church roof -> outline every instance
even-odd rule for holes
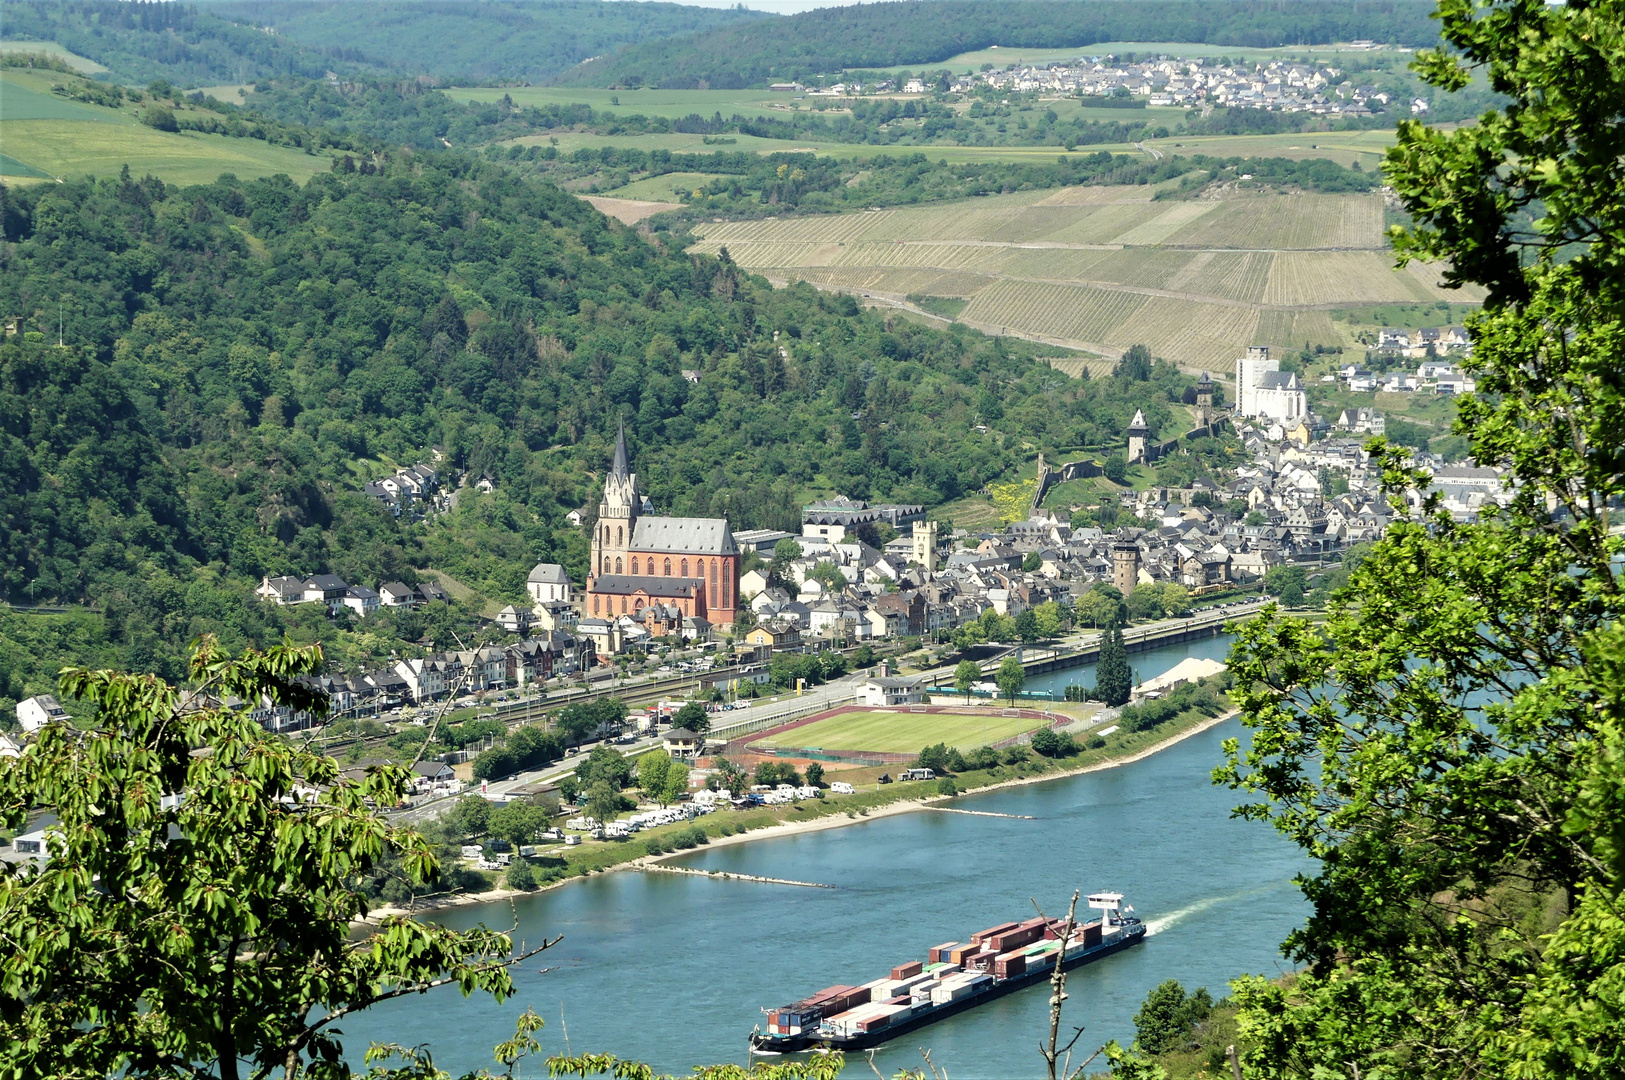
[[[569,584],[568,576],[560,564],[538,563],[531,571],[528,576],[528,582],[551,584]]]
[[[699,579],[693,578],[621,575],[599,575],[593,579],[592,592],[600,594],[630,594],[641,591],[652,598],[681,598],[693,596],[700,585]]]
[[[733,555],[739,552],[725,518],[640,517],[636,523],[630,546],[630,551],[710,555]]]
[[[622,420],[619,427],[611,471],[614,476],[625,478],[630,474],[629,455],[624,434],[624,420]]]
[[[1301,387],[1294,372],[1264,372],[1259,383],[1259,389],[1284,390],[1297,390]]]

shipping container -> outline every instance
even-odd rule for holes
[[[948,953],[960,944],[957,942],[950,942],[931,948],[928,952],[929,962],[934,964],[948,962]]]
[[[947,958],[952,964],[962,967],[967,959],[981,950],[980,944],[966,944],[955,946],[950,952]]]
[[[1011,921],[973,934],[970,941],[978,944],[990,937],[996,936],[1016,928],[1018,924]]]
[[[919,961],[912,961],[895,967],[891,970],[891,979],[896,980],[905,980],[920,974],[923,970],[924,964]]]
[[[1014,977],[1025,973],[1028,956],[1020,952],[1008,952],[995,958],[993,966],[993,973],[996,978],[1003,979]]]

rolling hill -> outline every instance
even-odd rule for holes
[[[1126,41],[1179,41],[1255,47],[1326,43],[1361,38],[1420,46],[1437,41],[1437,27],[1428,17],[1434,6],[1424,0],[1387,0],[1357,5],[1318,0],[1280,4],[1249,0],[1150,0],[1134,4],[1074,2],[1067,0],[938,0],[932,3],[877,3],[815,10],[787,18],[740,23],[704,33],[642,43],[575,68],[554,80],[561,85],[600,87],[653,85],[671,89],[734,89],[853,68],[878,68],[939,63],[967,51],[997,45],[1044,49]]]

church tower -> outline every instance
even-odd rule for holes
[[[935,521],[922,521],[914,523],[912,535],[912,561],[921,566],[929,572],[933,572],[937,569],[939,561],[938,552],[938,526]]]
[[[1196,387],[1196,402],[1197,408],[1196,427],[1204,427],[1210,425],[1215,418],[1213,412],[1213,383],[1209,372],[1204,369]]]
[[[599,506],[597,525],[594,533],[591,566],[592,573],[598,575],[627,573],[627,556],[640,507],[635,474],[630,471],[629,455],[624,435],[624,421],[621,422],[611,468],[605,479],[603,498]]]
[[[1143,412],[1137,409],[1131,424],[1127,430],[1127,460],[1129,464],[1147,463],[1147,449],[1150,432],[1143,416]]]

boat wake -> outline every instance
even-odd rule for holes
[[[1147,937],[1154,936],[1192,915],[1197,914],[1224,900],[1233,898],[1226,895],[1202,900],[1165,915],[1145,921]]]

